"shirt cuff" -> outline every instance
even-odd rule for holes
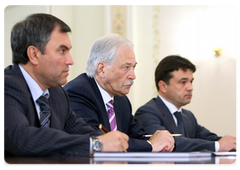
[[[90,146],[89,150],[91,153],[92,149],[92,138],[90,137],[89,141],[90,139],[90,145],[88,146]]]
[[[218,152],[220,148],[219,142],[215,141],[215,151]]]
[[[151,142],[148,140],[147,141],[151,146],[152,150],[153,148]]]

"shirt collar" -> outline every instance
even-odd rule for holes
[[[34,101],[35,101],[42,95],[46,95],[46,96],[48,99],[50,95],[48,89],[47,90],[43,92],[39,85],[37,83],[26,71],[19,63],[19,67],[27,83],[29,88]]]
[[[173,114],[177,111],[182,112],[182,108],[181,108],[178,110],[176,106],[166,100],[160,95],[159,96],[160,98],[167,107],[171,113],[172,114]]]
[[[109,95],[108,92],[103,89],[98,83],[94,77],[94,79],[100,91],[102,97],[105,105],[111,100],[114,100],[114,98]]]

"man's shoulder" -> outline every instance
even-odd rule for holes
[[[13,69],[14,65],[11,65],[7,66],[4,70],[4,75],[8,75],[13,73]]]
[[[91,82],[91,78],[90,78],[85,74],[87,73],[83,73],[77,76],[77,77],[70,81],[65,85],[64,84],[64,89],[66,90],[70,88],[77,87],[88,87],[89,85],[90,80]]]
[[[4,71],[4,76],[7,77],[11,77],[9,76],[16,77],[22,77],[22,75],[20,69],[17,64],[13,64],[15,65],[10,65],[5,68]]]
[[[190,110],[182,108],[182,114],[187,116],[191,116],[196,117],[194,115]]]
[[[151,113],[149,112],[153,113],[157,113],[156,114],[158,113],[158,108],[157,110],[158,106],[157,108],[158,103],[156,99],[158,98],[153,98],[151,99],[144,104],[138,108],[135,114],[135,116],[139,116],[137,115],[145,113]]]
[[[155,106],[158,102],[157,98],[153,98],[151,99],[141,106],[140,108],[148,107],[152,107],[150,108],[154,107],[155,107]]]
[[[24,85],[27,85],[25,80],[18,66],[16,65],[10,65],[4,69],[4,83],[5,89],[8,87],[13,88],[17,88],[19,87],[24,88]]]
[[[75,97],[79,95],[84,96],[87,98],[94,97],[92,96],[99,92],[97,92],[97,86],[93,78],[89,78],[86,74],[87,73],[82,73],[84,74],[81,74],[71,81],[67,83],[67,84],[63,86],[63,88],[66,92],[70,98],[73,97]]]

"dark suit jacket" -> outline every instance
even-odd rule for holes
[[[64,87],[70,99],[70,105],[73,110],[84,119],[86,123],[90,124],[94,128],[98,130],[99,124],[102,124],[106,129],[110,131],[110,126],[107,113],[103,99],[95,81],[94,78],[89,78],[85,73],[80,75],[73,80],[66,84]],[[127,97],[125,95],[121,97],[114,96],[114,109],[116,117],[117,125],[117,129],[122,132],[126,134],[130,137],[129,142],[129,146],[128,151],[151,151],[152,149],[151,145],[146,142],[146,140],[142,140],[144,132],[142,127],[134,117],[133,118],[131,105]]]
[[[39,156],[62,155],[89,156],[90,142],[90,135],[94,135],[94,136],[102,134],[96,131],[90,126],[86,124],[83,120],[70,109],[67,95],[61,87],[49,88],[50,98],[49,96],[49,101],[51,109],[51,123],[50,128],[41,128],[34,103],[30,91],[18,65],[5,67],[4,74],[5,81],[4,84],[4,115],[5,120],[4,124],[5,140],[5,152],[6,156]]]
[[[174,151],[182,152],[183,151],[197,151],[206,150],[215,151],[215,142],[213,141],[217,141],[222,137],[219,137],[202,126],[198,124],[196,119],[192,112],[188,111],[189,110],[182,109],[182,115],[185,133],[185,137],[175,137],[175,147]],[[172,115],[167,107],[160,98],[159,96],[152,99],[144,105],[142,106],[136,111],[135,116],[142,124],[147,134],[153,134],[157,130],[168,130],[170,133],[175,134],[179,133],[176,125],[173,119]]]

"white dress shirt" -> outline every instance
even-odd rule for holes
[[[108,92],[103,89],[98,83],[94,77],[94,79],[97,85],[99,90],[100,90],[101,95],[105,105],[106,111],[108,110],[108,109],[106,104],[111,100],[115,101],[114,100],[114,98],[109,95]]]
[[[39,85],[38,84],[27,72],[19,63],[19,67],[27,83],[29,88],[34,101],[36,110],[37,110],[39,120],[40,118],[40,108],[37,102],[35,101],[42,95],[46,95],[46,96],[48,99],[50,95],[48,89],[47,90],[43,92]]]

